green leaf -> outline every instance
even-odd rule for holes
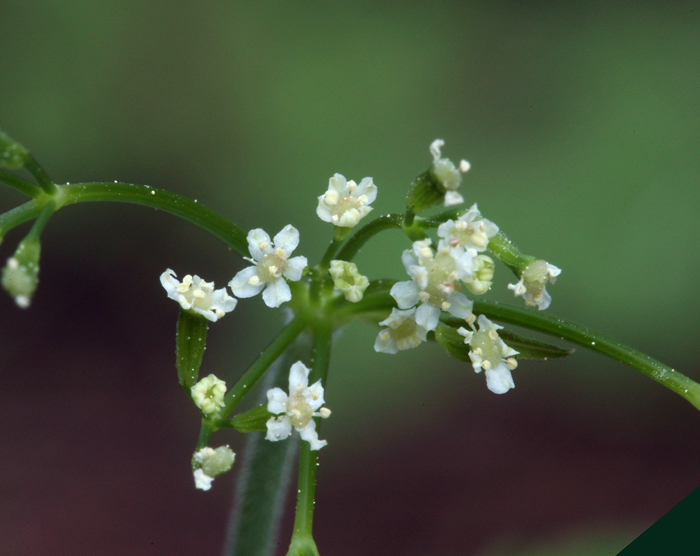
[[[469,355],[471,348],[469,345],[464,343],[464,336],[460,335],[455,328],[444,323],[440,322],[434,331],[435,338],[445,349],[450,356],[462,361],[471,362]]]
[[[522,337],[510,331],[503,330],[499,330],[498,333],[502,340],[510,347],[519,352],[518,359],[536,359],[545,360],[564,357],[568,356],[574,353],[575,349],[566,349],[534,339]]]
[[[260,405],[252,409],[234,416],[225,426],[232,428],[244,433],[259,432],[266,431],[266,423],[273,415],[267,409],[267,405]]]
[[[177,324],[176,335],[176,364],[179,382],[188,393],[193,385],[198,381],[199,373],[205,348],[208,325],[208,321],[203,316],[195,314],[181,308]]]

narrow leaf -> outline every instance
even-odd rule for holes
[[[187,392],[198,380],[203,355],[205,348],[208,325],[207,320],[202,317],[181,308],[177,324],[176,337],[176,364],[179,382]]]

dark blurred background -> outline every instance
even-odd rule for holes
[[[357,180],[372,175],[379,189],[374,215],[401,210],[407,185],[431,162],[427,147],[436,136],[446,139],[445,155],[473,163],[461,191],[525,250],[563,268],[549,312],[607,332],[700,381],[698,360],[700,156],[700,19],[696,2],[630,2],[620,8],[605,2],[218,2],[199,4],[177,0],[132,2],[26,0],[0,3],[0,127],[27,146],[57,182],[118,180],[158,186],[196,199],[247,229],[260,226],[273,234],[290,222],[301,231],[300,253],[316,264],[332,231],[315,216],[316,200],[335,171]],[[334,417],[324,424],[315,527],[322,555],[453,555],[614,554],[700,484],[700,415],[688,403],[640,374],[582,349],[566,361],[525,362],[514,372],[516,388],[502,397],[489,392],[482,377],[430,345],[393,356],[373,353],[374,328],[351,324],[337,340],[326,397]],[[149,208],[103,203],[67,207],[52,218],[43,236],[40,286],[30,310],[19,310],[7,296],[0,296],[0,539],[0,555],[219,554],[236,474],[219,477],[210,492],[194,491],[189,462],[198,427],[196,413],[177,386],[174,367],[174,330],[178,307],[166,297],[157,277],[168,267],[225,284],[245,263],[198,229]],[[282,326],[282,312],[266,308],[259,297],[241,302],[235,312],[212,327],[203,369],[233,382]],[[399,233],[386,233],[356,259],[369,277],[404,278],[399,252],[409,244]],[[500,266],[491,298],[519,303],[505,288],[514,279]],[[11,231],[0,248],[0,259],[8,258],[28,227]],[[0,211],[23,202],[20,194],[1,189]],[[241,437],[224,433],[214,440],[241,448]],[[282,553],[290,535],[288,522],[280,540]]]

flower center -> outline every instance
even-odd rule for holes
[[[470,343],[473,349],[481,348],[482,354],[482,361],[489,361],[491,368],[494,368],[501,363],[503,356],[501,349],[498,343],[492,339],[493,334],[498,340],[498,335],[493,331],[487,331],[483,330],[474,333]]]
[[[424,291],[430,295],[429,302],[434,305],[439,306],[446,302],[450,295],[456,288],[454,283],[457,268],[455,259],[448,253],[439,251],[433,258],[425,260],[423,265],[428,272],[428,285]]]
[[[360,208],[361,204],[360,198],[354,197],[350,195],[344,195],[339,198],[338,203],[333,206],[331,212],[332,216],[335,216],[339,218],[343,216],[347,211]]]
[[[292,426],[296,429],[302,429],[308,425],[313,416],[313,410],[310,406],[301,392],[298,391],[290,396],[287,406],[287,415]]]
[[[540,299],[548,281],[549,277],[546,260],[536,260],[525,269],[522,276],[528,293],[536,300]]]
[[[277,251],[264,255],[256,265],[256,273],[261,282],[269,282],[281,276],[286,267],[286,259],[279,249]]]

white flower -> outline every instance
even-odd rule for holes
[[[209,447],[205,447],[195,453],[193,459],[200,467],[193,472],[196,488],[206,491],[210,489],[214,478],[230,470],[235,460],[235,453],[227,446],[222,446],[215,449]]]
[[[408,309],[420,303],[415,316],[417,324],[428,330],[433,330],[437,326],[440,314],[443,310],[459,318],[466,318],[472,311],[473,303],[463,294],[459,292],[460,287],[459,280],[472,277],[473,259],[477,252],[473,250],[466,251],[462,248],[452,248],[443,239],[439,242],[437,252],[433,252],[430,239],[414,242],[412,249],[403,251],[402,261],[412,281],[398,282],[392,288],[390,294],[396,301],[400,309]]]
[[[465,199],[455,190],[460,186],[462,179],[462,173],[466,173],[470,168],[470,164],[465,160],[460,161],[459,170],[448,158],[441,158],[441,147],[444,146],[444,141],[440,139],[436,139],[430,146],[430,151],[433,157],[433,164],[431,170],[432,175],[437,181],[446,191],[444,201],[444,206],[452,206],[462,203]]]
[[[495,324],[482,314],[478,319],[479,330],[475,332],[461,328],[457,331],[465,337],[465,343],[469,344],[472,348],[469,354],[475,372],[485,371],[487,386],[491,391],[497,394],[503,394],[515,386],[510,371],[517,367],[517,362],[513,356],[519,353],[506,345],[496,331],[504,327]]]
[[[363,298],[364,292],[369,285],[369,280],[366,276],[360,275],[355,263],[338,260],[332,260],[330,264],[329,272],[333,280],[335,287],[340,290],[348,301],[354,303],[358,302]]]
[[[178,282],[174,270],[168,269],[160,277],[160,281],[170,298],[178,302],[183,309],[192,311],[203,316],[210,321],[215,322],[236,307],[238,301],[227,294],[225,288],[214,290],[214,282],[207,283],[197,276],[186,275],[182,282]]]
[[[463,246],[466,249],[473,249],[478,252],[482,252],[486,250],[490,238],[496,235],[499,230],[498,226],[489,220],[480,217],[480,213],[475,203],[466,213],[459,217],[457,221],[449,220],[439,226],[437,233],[439,237],[443,238],[453,247]]]
[[[201,409],[204,414],[210,414],[216,411],[220,408],[224,406],[224,395],[226,392],[226,386],[225,382],[217,378],[213,373],[196,383],[191,389],[191,396],[196,406]]]
[[[335,226],[351,228],[357,225],[360,219],[367,215],[372,209],[369,205],[376,199],[377,189],[373,182],[371,177],[364,177],[358,186],[353,180],[348,181],[340,174],[336,173],[329,181],[329,187],[326,193],[318,197],[317,215],[324,221],[333,223]]]
[[[229,286],[236,296],[242,298],[252,297],[263,291],[263,300],[267,306],[274,308],[291,299],[291,290],[285,280],[296,281],[300,280],[304,269],[308,265],[306,257],[300,256],[289,259],[290,255],[299,244],[299,231],[291,225],[286,225],[271,241],[269,236],[263,229],[254,229],[249,232],[247,238],[252,259],[246,259],[255,264],[241,271],[230,281]]]
[[[266,439],[272,441],[283,440],[292,434],[292,427],[299,432],[302,439],[309,442],[312,450],[318,450],[328,443],[324,440],[319,440],[313,417],[327,418],[331,414],[329,409],[321,407],[324,403],[324,390],[320,380],[309,387],[308,382],[309,369],[299,360],[291,366],[289,378],[289,396],[280,388],[269,389],[267,393],[268,401],[268,411],[277,417],[270,418],[267,422],[267,430]]]
[[[519,281],[515,284],[509,284],[508,289],[512,290],[515,296],[522,296],[527,306],[537,306],[539,310],[547,309],[551,303],[551,297],[546,290],[546,286],[547,282],[555,283],[557,276],[561,273],[561,269],[542,260],[536,260],[525,268]]]
[[[422,326],[417,324],[415,314],[417,309],[401,310],[393,308],[390,316],[378,324],[388,327],[380,331],[375,341],[374,347],[375,351],[391,354],[416,347],[421,343],[426,341],[427,329]]]

